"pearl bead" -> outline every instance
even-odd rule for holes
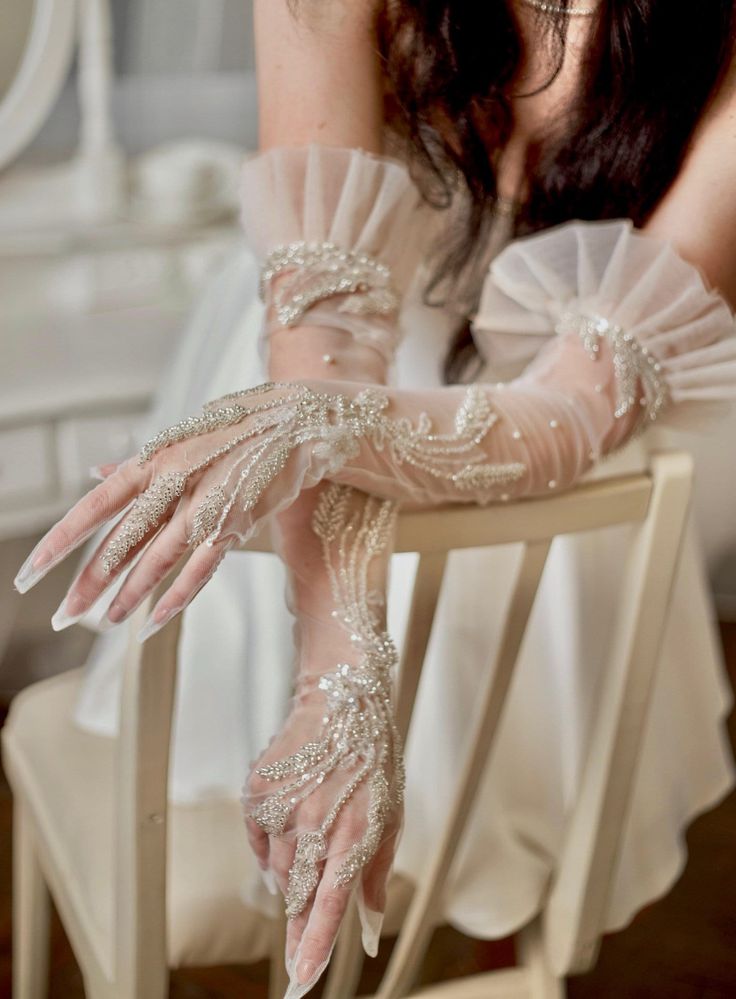
[[[594,386],[595,390],[597,393],[601,393],[603,390],[603,385],[599,383]]]
[[[327,364],[333,364],[335,361],[334,357],[328,353],[324,353],[322,357],[323,362]]]
[[[548,488],[552,489],[556,488],[557,484],[557,480],[552,479],[548,481]]]
[[[552,418],[549,422],[549,426],[553,429],[557,429],[559,425],[557,420]]]
[[[512,434],[513,439],[518,440],[522,439],[522,433],[518,430],[514,430]]]

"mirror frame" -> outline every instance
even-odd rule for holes
[[[5,96],[0,102],[0,170],[10,163],[35,136],[49,113],[64,84],[75,46],[78,0],[34,0],[34,11],[26,47],[15,77]]]

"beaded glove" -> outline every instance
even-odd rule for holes
[[[376,616],[385,604],[384,578],[390,555],[389,538],[390,504],[377,504],[363,493],[327,484],[305,495],[275,521],[272,533],[288,572],[288,601],[294,614],[298,672],[295,705],[267,753],[247,785],[248,830],[267,882],[275,876],[287,899],[286,959],[291,978],[289,999],[309,989],[327,963],[353,882],[367,954],[377,953],[388,873],[397,837],[400,789],[394,788],[403,767],[391,720],[389,686],[394,650]],[[403,165],[362,151],[314,146],[271,150],[248,160],[243,171],[242,218],[245,234],[262,268],[259,293],[267,308],[261,341],[273,380],[297,380],[312,375],[384,384],[401,331],[399,316],[402,296],[419,259],[418,232],[422,225],[417,194]],[[295,750],[313,769],[289,778]],[[290,789],[306,781],[308,795],[289,809]],[[262,787],[263,802],[252,804],[253,789],[267,778],[281,784]],[[370,606],[362,594],[371,575]]]
[[[134,570],[149,590],[160,577],[160,568],[192,549],[191,557],[157,612],[153,626],[182,609],[214,570],[225,547],[250,536],[266,516],[289,505],[301,490],[327,477],[386,498],[421,505],[458,501],[487,502],[568,487],[600,456],[619,446],[642,426],[680,411],[692,420],[692,408],[736,395],[736,341],[733,316],[722,298],[706,288],[698,272],[663,243],[636,233],[627,223],[573,224],[511,245],[495,262],[476,323],[480,335],[547,340],[521,377],[502,386],[447,387],[420,392],[331,381],[259,386],[209,404],[202,413],[164,431],[81,500],[31,553],[15,583],[24,592],[99,527],[133,503],[82,573],[82,613],[120,569],[148,545]],[[509,334],[492,330],[499,314]]]
[[[358,381],[363,363],[359,350],[350,351],[350,343],[376,350],[389,366],[401,334],[399,316],[402,299],[417,270],[432,219],[402,162],[354,149],[331,148],[314,144],[302,147],[274,148],[247,159],[242,174],[241,219],[247,241],[262,266],[260,294],[268,309],[263,338],[285,329],[293,329],[296,336],[306,335],[300,325],[308,323],[310,328],[333,327],[349,334],[346,345],[352,375]]]
[[[292,980],[288,999],[295,999],[310,989],[326,966],[351,890],[355,888],[366,950],[375,956],[385,900],[385,887],[400,826],[404,776],[400,740],[393,723],[391,689],[397,656],[385,625],[385,585],[396,506],[333,483],[314,493],[310,529],[320,555],[314,559],[301,531],[292,523],[290,535],[282,539],[291,577],[289,604],[294,614],[298,664],[295,699],[284,726],[254,766],[245,787],[243,799],[251,843],[264,870],[274,875],[286,898],[289,932],[287,963]]]

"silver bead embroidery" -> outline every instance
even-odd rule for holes
[[[391,706],[391,682],[397,659],[396,649],[374,608],[384,603],[369,589],[369,570],[374,559],[386,551],[395,524],[396,506],[333,483],[323,491],[313,517],[313,530],[320,540],[335,607],[333,614],[347,631],[356,653],[356,665],[343,663],[318,679],[317,688],[324,694],[327,706],[319,739],[305,744],[292,755],[257,769],[257,776],[269,782],[288,781],[246,813],[271,836],[283,833],[294,806],[310,795],[328,776],[354,770],[318,828],[299,834],[288,881],[286,911],[288,918],[295,918],[305,907],[319,880],[319,866],[327,855],[328,834],[343,807],[363,783],[368,783],[369,797],[365,832],[349,850],[336,874],[335,887],[348,885],[379,848],[389,813],[403,801],[404,779],[400,740],[393,721]],[[243,800],[248,808],[247,788]]]
[[[569,310],[562,315],[556,329],[557,333],[577,332],[586,351],[592,360],[598,360],[601,340],[606,339],[610,345],[613,356],[614,374],[617,387],[615,417],[620,419],[639,403],[639,382],[643,389],[646,402],[642,406],[649,421],[655,421],[669,401],[669,391],[665,380],[661,374],[661,365],[645,346],[639,343],[635,336],[600,316],[590,316]],[[602,386],[595,385],[596,391],[602,391]]]
[[[286,275],[276,289],[273,298],[274,311],[279,324],[285,327],[293,326],[301,320],[307,311],[319,302],[337,295],[349,295],[338,307],[338,311],[359,314],[391,315],[399,309],[399,297],[392,285],[390,269],[368,254],[350,250],[344,250],[332,242],[310,243],[300,241],[277,247],[268,257],[261,272],[259,292],[262,301],[266,301],[269,286],[275,277],[282,274]]]
[[[104,573],[109,574],[121,564],[132,549],[141,542],[152,529],[158,526],[173,503],[183,494],[188,476],[187,472],[169,472],[155,478],[147,489],[137,497],[128,513],[123,520],[119,531],[104,548],[100,556]]]
[[[220,535],[230,512],[236,505],[243,512],[252,510],[298,447],[310,443],[314,456],[325,461],[328,474],[337,472],[348,459],[357,455],[360,440],[368,439],[377,450],[387,448],[397,465],[408,464],[465,492],[511,484],[523,477],[527,469],[523,463],[488,464],[479,446],[498,419],[485,392],[477,385],[469,386],[455,415],[453,433],[435,434],[429,416],[421,413],[414,426],[407,418],[393,419],[387,413],[390,397],[382,389],[370,387],[352,399],[343,395],[318,392],[299,384],[268,383],[246,392],[230,394],[207,404],[201,416],[191,417],[159,433],[142,447],[138,463],[144,464],[165,448],[182,440],[246,422],[246,428],[213,451],[186,473],[190,476],[239,447],[238,457],[230,464],[223,480],[210,490],[194,513],[190,544],[213,543]],[[249,405],[249,400],[256,395],[262,398]]]

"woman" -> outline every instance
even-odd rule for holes
[[[154,432],[173,418],[183,422],[154,436],[135,459],[114,470],[43,539],[19,574],[18,588],[27,589],[94,531],[139,498],[96,548],[55,619],[60,628],[80,618],[115,579],[126,575],[106,610],[107,623],[119,623],[186,551],[190,560],[152,615],[143,639],[180,611],[214,575],[229,547],[269,518],[276,521],[298,641],[296,697],[285,723],[248,778],[245,802],[250,839],[262,868],[287,896],[290,999],[306,994],[326,966],[350,890],[357,884],[366,950],[375,953],[402,807],[403,765],[387,693],[396,651],[385,630],[385,584],[396,505],[502,501],[568,487],[607,454],[633,466],[643,461],[652,432],[620,451],[644,427],[734,395],[736,266],[725,252],[736,226],[736,193],[730,185],[733,3],[719,1],[693,17],[692,5],[664,0],[577,3],[503,0],[488,3],[317,1],[260,0],[256,11],[262,154],[245,164],[244,227],[253,255],[236,261],[178,364],[205,359],[205,399],[231,388],[199,416],[164,392]],[[574,795],[610,601],[619,568],[612,542],[582,538],[559,548],[552,574],[581,591],[561,601],[554,577],[535,620],[487,787],[488,809],[472,823],[445,915],[464,928],[490,936],[512,931],[535,911],[554,863],[565,809]],[[699,676],[697,643],[687,647],[687,606],[703,594],[697,565],[690,560],[680,573],[678,614],[663,651],[668,667],[658,687],[608,923],[610,929],[669,885],[681,860],[676,841],[681,825],[731,787],[734,769],[718,724],[728,702],[721,676]],[[396,868],[415,874],[423,840],[412,813],[433,826],[451,789],[463,721],[497,611],[486,598],[472,605],[473,574],[503,582],[510,563],[503,553],[486,562],[469,552],[457,591],[465,611],[446,607],[407,760],[408,848]],[[492,385],[487,369],[470,385],[433,386],[431,376],[385,388],[399,338],[402,323],[424,363],[439,363],[447,332],[472,315],[475,344],[508,381]],[[229,558],[197,602],[231,629],[222,646],[237,651],[249,639],[232,631],[261,604],[272,622],[271,590],[220,586]],[[473,348],[462,332],[449,349],[448,375],[473,375]],[[251,354],[260,322],[271,384],[244,391],[261,379]],[[664,843],[656,876],[641,881],[647,842]],[[254,257],[267,309],[238,316],[254,287]],[[689,765],[682,746],[694,730],[700,755]],[[194,619],[192,631],[204,642],[217,624]],[[444,303],[434,314],[415,300],[424,293]],[[414,183],[386,149],[412,163]],[[284,687],[260,677],[275,702]],[[606,579],[592,572],[608,556]]]

